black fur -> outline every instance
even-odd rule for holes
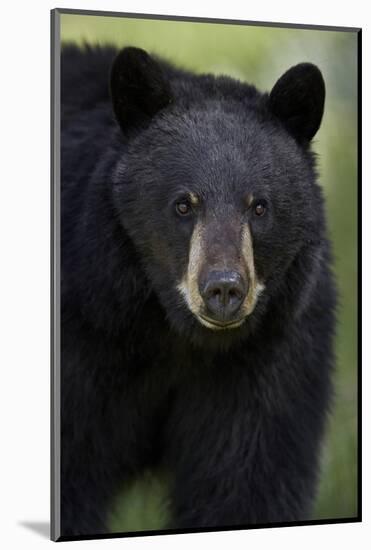
[[[171,103],[172,97],[168,81],[164,77],[158,64],[144,51],[136,48],[126,48],[116,57],[111,72],[111,87],[114,112],[123,132],[126,134],[133,126],[142,129],[160,109]]]
[[[322,75],[317,67],[309,63],[302,63],[287,71],[276,83],[270,95],[270,107],[273,113],[279,117],[290,132],[299,140],[311,140],[318,130],[321,122],[324,108],[325,92],[325,87]]]
[[[286,73],[269,96],[244,83],[225,77],[199,76],[176,69],[135,49],[127,49],[112,63],[117,52],[113,48],[65,47],[62,53],[62,501],[62,535],[106,533],[109,505],[126,480],[138,475],[146,468],[160,465],[172,474],[171,529],[224,526],[307,520],[315,492],[319,449],[331,390],[332,342],[335,300],[321,190],[317,184],[313,156],[308,145],[321,121],[324,92],[319,70],[307,64]],[[205,224],[211,211],[217,239],[224,232],[225,224],[243,219],[242,198],[247,191],[267,201],[267,212],[261,220],[250,219],[256,267],[265,288],[253,313],[240,328],[215,332],[200,325],[175,288],[185,269],[193,221],[180,222],[174,214],[174,202],[187,188],[198,192],[208,209],[203,213]],[[284,104],[286,82],[289,88],[290,110]]]

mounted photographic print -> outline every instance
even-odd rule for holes
[[[359,365],[357,360],[358,276],[360,261],[358,254],[360,130],[358,105],[361,33],[360,29],[66,10],[52,10],[52,539],[60,540],[360,521]]]

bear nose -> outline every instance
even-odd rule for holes
[[[226,322],[231,320],[240,307],[247,294],[247,284],[242,276],[236,271],[211,271],[208,275],[205,281],[200,287],[200,293],[206,306],[208,313],[216,320],[222,322]]]

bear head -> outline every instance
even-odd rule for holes
[[[120,221],[138,250],[142,266],[171,326],[179,333],[198,343],[216,343],[226,346],[237,338],[245,338],[255,329],[272,307],[292,315],[299,310],[298,301],[303,301],[305,280],[310,284],[320,263],[324,220],[322,195],[316,181],[315,160],[309,146],[321,123],[325,93],[324,81],[318,68],[310,63],[302,63],[291,68],[278,80],[269,94],[261,94],[254,87],[223,76],[195,75],[176,70],[137,48],[124,48],[115,59],[111,73],[111,94],[114,112],[123,133],[122,153],[114,171],[114,200]],[[304,276],[296,277],[298,268]]]

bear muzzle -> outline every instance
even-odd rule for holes
[[[203,300],[203,311],[202,318],[212,324],[216,324],[222,328],[234,325],[242,321],[240,313],[241,307],[246,297],[248,290],[248,283],[246,279],[242,274],[235,270],[210,270],[199,282],[199,292]]]

